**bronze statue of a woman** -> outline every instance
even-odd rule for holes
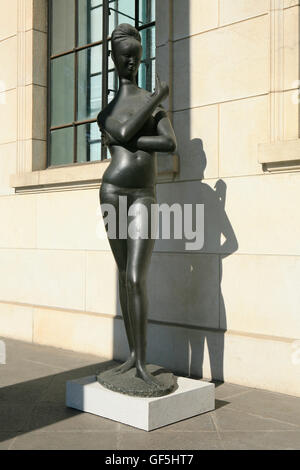
[[[145,396],[156,396],[168,393],[174,388],[174,379],[170,380],[167,386],[162,379],[167,373],[162,370],[161,374],[146,365],[147,301],[146,284],[146,276],[150,261],[155,240],[151,236],[151,205],[156,203],[156,152],[174,152],[176,148],[176,140],[172,126],[161,102],[168,96],[169,90],[167,84],[156,78],[156,88],[153,94],[137,86],[136,78],[142,55],[141,37],[138,31],[129,24],[121,24],[113,31],[111,39],[112,49],[112,58],[119,76],[119,89],[114,98],[99,114],[97,119],[99,127],[111,154],[111,162],[103,176],[100,192],[100,204],[110,204],[114,207],[117,217],[117,236],[108,238],[118,268],[120,301],[130,352],[129,358],[123,365],[98,375],[98,381],[109,388],[124,393]],[[119,196],[127,196],[127,212],[132,205],[137,209],[142,205],[148,210],[148,238],[121,238],[118,233]],[[135,224],[137,233],[143,221],[137,214],[131,224]],[[135,380],[143,384],[142,391],[135,390]]]

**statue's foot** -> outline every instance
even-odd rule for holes
[[[136,366],[136,377],[138,377],[145,381],[146,383],[152,387],[157,388],[161,388],[161,385],[157,379],[151,374],[147,371],[146,366]]]
[[[130,396],[149,397],[157,397],[166,395],[170,393],[175,389],[176,381],[172,373],[159,366],[149,364],[147,365],[138,363],[125,373],[115,373],[114,369],[110,369],[100,373],[97,376],[97,381],[103,386],[110,390]],[[118,367],[118,369],[131,364],[130,357],[129,360],[124,364]]]
[[[136,359],[134,354],[132,354],[126,362],[117,367],[113,369],[113,372],[117,374],[123,374],[125,373],[134,367],[135,367],[135,365]]]

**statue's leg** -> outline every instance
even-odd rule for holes
[[[135,346],[137,375],[151,385],[155,386],[159,386],[159,382],[146,369],[147,323],[147,311],[148,305],[146,287],[146,277],[151,258],[155,240],[151,238],[151,205],[156,203],[155,198],[150,196],[136,199],[133,205],[135,206],[134,211],[135,217],[129,219],[129,225],[130,229],[127,243],[127,285],[128,307],[133,323],[134,342]],[[148,214],[147,224],[148,228],[148,238],[144,239],[133,239],[130,234],[137,234],[142,233],[145,226],[145,221],[144,217],[145,213]]]
[[[113,239],[108,236],[108,238],[112,252],[118,268],[119,286],[119,295],[123,318],[130,351],[130,357],[124,364],[115,368],[115,372],[124,372],[135,366],[135,353],[133,329],[132,328],[131,321],[128,310],[128,304],[126,284],[127,249],[127,239],[118,239],[119,229],[119,195],[110,191],[106,191],[101,188],[100,197],[101,204],[111,204],[115,208],[116,214],[116,230],[117,238]]]

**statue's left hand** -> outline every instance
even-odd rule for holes
[[[150,95],[153,97],[159,97],[162,102],[169,94],[169,87],[166,82],[160,80],[159,76],[160,75],[156,74],[156,82],[155,91]]]

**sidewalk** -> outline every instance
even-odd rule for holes
[[[7,348],[7,365],[0,365],[0,450],[31,449],[35,450],[44,449],[58,450],[69,449],[144,450],[235,449],[300,449],[300,399],[284,395],[228,384],[221,384],[216,387],[216,410],[212,412],[148,433],[86,413],[82,413],[65,407],[65,380],[93,374],[97,370],[111,367],[114,363],[98,357],[30,344],[3,338]]]

